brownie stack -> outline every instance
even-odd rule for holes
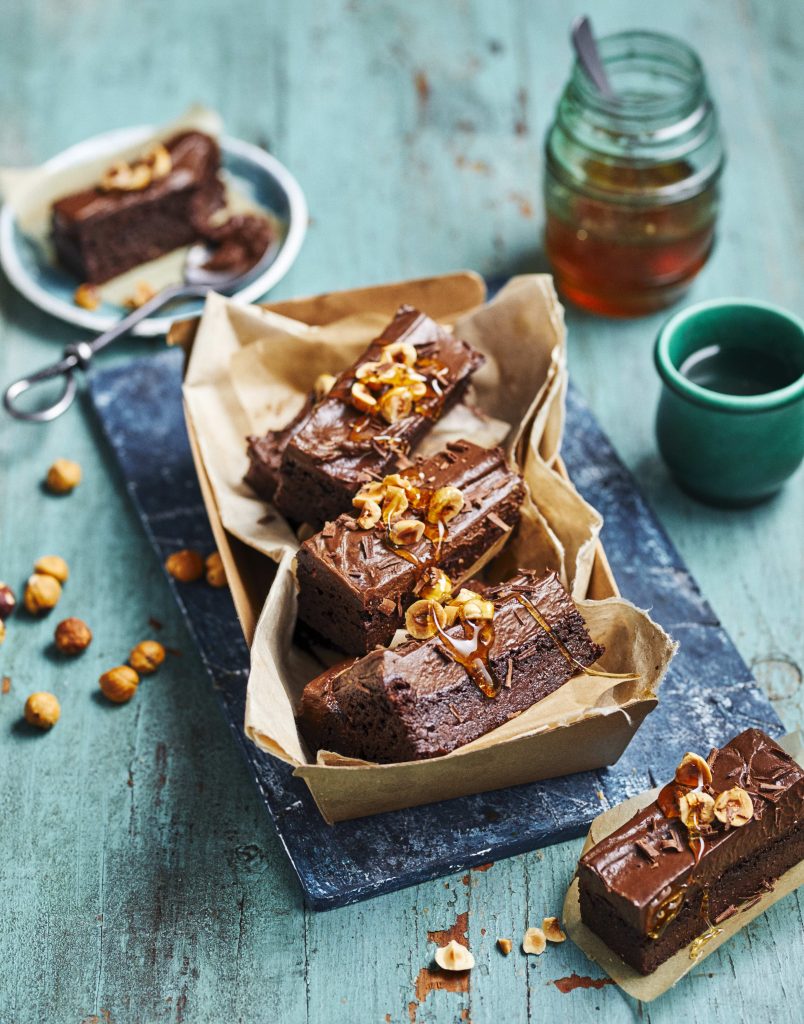
[[[310,397],[298,416],[284,429],[248,439],[249,470],[245,481],[293,522],[313,524],[319,530],[302,544],[297,557],[298,617],[307,632],[353,658],[313,679],[304,689],[298,713],[299,728],[312,751],[323,749],[380,763],[430,758],[446,754],[506,722],[555,690],[603,654],[555,573],[520,571],[505,583],[490,587],[472,578],[507,542],[518,524],[526,487],[501,448],[486,449],[461,439],[430,458],[417,458],[411,451],[444,412],[463,398],[472,375],[485,361],[481,354],[419,311],[404,305],[383,332],[351,366]]]

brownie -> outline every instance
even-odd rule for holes
[[[438,566],[450,579],[455,588],[477,571],[493,548],[505,540],[518,521],[525,490],[521,477],[509,467],[502,448],[488,450],[464,440],[449,444],[446,449],[402,472],[401,477],[412,484],[412,505],[399,518],[404,521],[415,520],[425,524],[431,495],[448,486],[458,488],[463,498],[463,509],[443,527],[443,536],[434,524],[421,538],[399,549],[394,548],[390,524],[381,521],[369,529],[357,529],[358,512],[345,513],[302,544],[298,554],[297,575],[299,585],[298,618],[347,654],[360,655],[389,642],[398,628],[404,626],[404,610],[415,598],[418,583],[426,579],[429,567]]]
[[[409,639],[394,649],[376,649],[361,659],[331,669],[307,684],[303,692],[299,712],[299,727],[312,750],[325,749],[356,758],[383,763],[424,759],[446,754],[499,726],[556,690],[581,668],[593,664],[604,651],[589,636],[583,619],[554,572],[541,577],[532,570],[521,570],[505,584],[483,588],[483,600],[493,601],[492,637],[486,637],[487,652],[477,639],[465,640],[473,624],[459,622],[426,640]],[[485,695],[482,674],[493,683],[494,696]],[[537,609],[541,623],[528,609]]]
[[[285,441],[274,499],[277,509],[291,521],[319,526],[350,508],[352,498],[361,485],[409,464],[408,453],[441,415],[463,397],[472,373],[485,361],[483,355],[415,309],[403,305],[388,326],[355,363],[339,375],[329,393],[313,407]],[[413,394],[407,384],[383,386],[371,394],[362,375],[373,366],[387,367],[397,361],[387,346],[407,347],[416,360],[409,368],[422,392],[409,401],[406,412],[401,404],[394,409],[391,391],[401,400]],[[355,407],[359,390],[375,405],[368,409]],[[404,368],[399,362],[395,366],[401,375]]]
[[[216,141],[204,133],[191,131],[178,134],[165,142],[164,147],[170,155],[170,171],[162,177],[156,177],[145,187],[129,190],[99,185],[64,197],[55,202],[52,209],[52,234],[59,262],[82,281],[100,283],[183,245],[192,243],[202,238],[210,217],[224,202],[224,185],[219,177],[220,153]]]
[[[295,418],[285,427],[279,430],[270,430],[261,436],[251,435],[247,437],[247,454],[249,461],[249,468],[243,480],[260,497],[269,502],[273,501],[279,481],[279,473],[284,451],[290,439],[305,420],[313,406],[315,399],[311,393]]]
[[[578,872],[582,920],[622,959],[642,974],[649,974],[674,953],[695,940],[691,955],[717,931],[717,925],[772,888],[775,879],[804,858],[804,770],[777,744],[758,729],[748,729],[721,748],[712,750],[706,762],[712,775],[700,771],[684,780],[685,765],[696,761],[687,754],[675,777],[653,802],[582,856]],[[681,797],[705,800],[705,807],[692,817]],[[725,801],[728,790],[731,811],[709,801]]]

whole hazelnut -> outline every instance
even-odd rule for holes
[[[227,581],[222,559],[219,553],[215,551],[206,558],[206,580],[213,587],[218,588],[226,586]]]
[[[196,581],[204,574],[204,562],[201,555],[197,551],[189,549],[183,549],[173,553],[166,558],[165,566],[169,574],[179,581],[185,583]]]
[[[38,615],[50,611],[59,601],[61,594],[61,585],[58,580],[49,575],[35,573],[29,577],[26,585],[23,599],[26,610],[32,615]]]
[[[88,626],[80,618],[71,617],[64,620],[57,625],[54,635],[55,645],[60,652],[67,655],[76,655],[82,653],[89,645],[92,639],[92,633]]]
[[[10,587],[5,582],[0,582],[0,620],[5,620],[12,614],[16,607],[16,596]]]
[[[165,648],[160,643],[150,640],[139,642],[131,651],[128,659],[131,667],[142,675],[148,675],[155,672],[165,659]]]
[[[50,576],[62,583],[66,582],[69,576],[69,569],[65,560],[59,556],[55,555],[46,555],[38,559],[34,566],[34,572]]]
[[[106,698],[115,703],[125,703],[133,697],[139,684],[139,676],[130,666],[117,666],[104,673],[99,680],[100,689]]]
[[[91,311],[97,309],[101,302],[101,297],[96,287],[87,283],[83,283],[74,291],[73,300],[76,305],[80,307]]]
[[[57,459],[48,470],[46,478],[46,486],[54,494],[65,494],[71,492],[81,481],[82,474],[80,465],[73,461],[65,459]]]
[[[44,730],[49,729],[57,722],[60,716],[60,704],[56,697],[51,693],[43,691],[33,693],[27,698],[24,708],[24,718],[31,725]]]

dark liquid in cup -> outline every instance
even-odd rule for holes
[[[686,358],[680,367],[680,372],[688,379],[699,386],[709,390],[727,394],[746,396],[764,394],[784,388],[795,381],[799,375],[789,364],[767,351],[738,347],[726,347],[713,345],[698,350]]]

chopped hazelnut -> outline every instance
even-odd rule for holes
[[[2,645],[5,640],[6,636],[6,629],[5,622],[0,618],[0,645]]]
[[[0,621],[4,621],[12,614],[16,607],[16,596],[10,587],[5,582],[0,582]]]
[[[147,302],[151,300],[157,293],[154,289],[148,282],[140,281],[136,284],[134,293],[124,301],[124,305],[129,309],[133,310],[141,308]]]
[[[439,967],[448,971],[463,971],[472,969],[475,965],[475,960],[473,955],[466,947],[452,939],[445,947],[438,947],[435,956],[435,960]]]
[[[78,307],[93,311],[100,306],[101,300],[99,293],[96,287],[88,283],[82,283],[75,291],[73,297],[74,304]]]
[[[390,522],[391,519],[403,515],[409,507],[409,503],[406,491],[402,488],[391,486],[386,487],[386,494],[383,506],[383,511],[386,521]]]
[[[403,386],[396,386],[389,389],[379,400],[379,410],[384,420],[391,425],[410,415],[412,409],[413,397],[409,389]]]
[[[71,492],[81,481],[82,474],[80,465],[73,461],[65,459],[58,459],[49,467],[46,478],[46,486],[54,494],[65,494]]]
[[[492,620],[494,616],[494,602],[478,598],[464,602],[459,609],[461,614],[465,621],[486,620]]]
[[[508,938],[498,938],[496,941],[497,946],[503,955],[507,956],[511,953],[513,946],[512,940]]]
[[[226,586],[227,582],[225,570],[222,559],[219,552],[215,551],[207,557],[205,564],[206,568],[206,579],[208,584],[216,588],[220,588]]]
[[[115,703],[125,703],[133,697],[139,684],[139,677],[136,671],[128,666],[117,666],[104,673],[99,680],[100,689],[106,698]]]
[[[58,720],[60,716],[60,705],[58,699],[51,693],[44,691],[32,693],[27,699],[24,708],[24,718],[31,725],[44,730],[50,729]]]
[[[546,950],[546,939],[545,934],[541,928],[534,927],[526,930],[522,944],[523,951],[527,954],[541,955]]]
[[[329,394],[336,381],[336,377],[328,373],[322,373],[315,380],[313,389],[316,400],[320,401]]]
[[[741,787],[737,786],[719,794],[714,803],[714,815],[723,823],[735,827],[740,827],[748,822],[753,817],[754,809],[750,795]]]
[[[675,771],[675,779],[679,784],[694,788],[711,784],[712,780],[711,768],[705,759],[694,753],[686,752]]]
[[[543,918],[542,929],[546,939],[551,942],[560,943],[566,941],[566,935],[561,928],[557,917],[552,916]]]
[[[369,530],[374,528],[380,521],[382,515],[382,511],[378,503],[370,499],[363,502],[362,510],[357,519],[357,524],[360,529]]]
[[[435,523],[440,522],[444,523],[448,522],[462,510],[464,503],[463,495],[460,490],[452,486],[447,486],[436,490],[430,501],[427,513],[428,522]]]
[[[54,639],[57,649],[63,654],[73,656],[82,652],[90,645],[92,638],[92,633],[88,626],[80,618],[70,617],[59,623],[55,630]]]
[[[405,628],[414,639],[423,640],[428,639],[436,634],[439,627],[443,629],[445,624],[445,613],[443,607],[438,602],[427,600],[417,600],[407,609],[405,619]]]
[[[172,159],[170,151],[161,143],[157,142],[148,150],[142,158],[141,162],[150,168],[152,180],[158,180],[169,175],[172,169]]]
[[[352,503],[355,508],[362,508],[368,500],[378,503],[384,500],[386,489],[385,481],[370,481],[362,485],[360,489],[354,497]]]
[[[357,381],[352,387],[350,393],[350,399],[353,406],[361,412],[373,412],[377,406],[377,402],[365,385]]]
[[[393,342],[382,347],[382,361],[401,363],[409,367],[413,367],[417,360],[417,350],[412,344],[404,342]]]
[[[189,549],[182,549],[169,555],[165,563],[168,573],[180,582],[187,583],[200,579],[204,572],[204,562],[202,557],[197,551]]]
[[[457,595],[451,599],[450,604],[457,606],[462,606],[473,600],[481,600],[481,595],[467,588],[462,588]]]
[[[26,610],[32,615],[36,615],[50,611],[58,602],[61,596],[61,586],[58,580],[48,575],[35,573],[29,577],[26,585],[23,599]]]
[[[129,654],[129,664],[139,675],[149,675],[155,672],[165,659],[165,648],[160,643],[150,640],[145,640],[136,645]]]
[[[427,390],[427,385],[424,381],[412,380],[408,386],[409,393],[414,400],[418,400],[426,396]]]
[[[422,575],[420,584],[418,588],[418,593],[421,598],[442,602],[448,600],[452,593],[452,584],[450,579],[442,570],[435,566],[428,566]]]
[[[413,519],[400,519],[389,528],[389,538],[392,544],[399,546],[410,546],[419,542],[423,538],[425,528],[424,523],[419,520]]]
[[[43,574],[54,578],[61,583],[65,583],[69,576],[69,569],[65,560],[59,556],[55,555],[46,555],[38,559],[34,566],[35,573]]]
[[[701,791],[694,790],[682,795],[679,800],[679,815],[682,822],[687,828],[696,828],[710,823],[714,817],[715,800],[708,794]]]

